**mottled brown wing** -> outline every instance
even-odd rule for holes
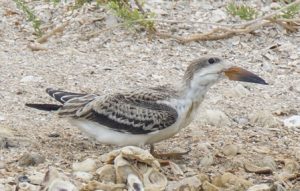
[[[139,93],[133,92],[126,94],[116,94],[109,96],[98,96],[91,100],[87,100],[83,106],[81,102],[75,98],[65,103],[58,113],[61,115],[68,115],[77,118],[84,118],[99,123],[99,124],[116,131],[134,134],[145,134],[166,128],[175,123],[178,116],[177,111],[173,108],[165,104],[159,103],[157,101],[165,99],[170,95],[155,91],[149,91],[146,93]]]

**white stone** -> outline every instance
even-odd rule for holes
[[[230,121],[228,117],[223,111],[217,110],[206,110],[205,112],[201,113],[199,119],[204,120],[204,122],[210,125],[216,126],[217,127],[221,127],[226,125],[230,123]]]
[[[211,16],[210,18],[212,22],[219,22],[225,20],[227,18],[227,14],[223,11],[221,9],[217,9],[213,11],[212,12]]]
[[[23,83],[30,82],[38,82],[42,81],[42,77],[32,76],[27,76],[23,77],[20,81],[21,82],[25,82]]]
[[[76,163],[75,162],[72,166],[73,171],[77,171],[88,172],[94,171],[96,168],[96,164],[95,160],[89,158],[81,162]]]
[[[247,189],[249,190],[246,191],[270,191],[271,189],[269,185],[267,184],[258,184],[260,185],[255,185]]]
[[[37,172],[33,174],[34,175],[29,176],[30,183],[36,185],[40,185],[44,178],[44,174],[40,173],[41,172]]]
[[[4,116],[0,114],[0,121],[4,121],[5,119],[5,117]]]
[[[241,84],[237,84],[237,85],[232,88],[231,88],[227,91],[224,92],[225,96],[232,97],[241,97],[249,94],[251,92]]]
[[[93,175],[89,173],[85,172],[77,171],[78,172],[74,172],[73,175],[78,179],[82,180],[86,182],[92,179],[93,177]]]
[[[285,127],[294,128],[300,128],[300,117],[299,115],[295,115],[293,116],[292,116],[288,118],[283,121]]]
[[[278,126],[279,126],[279,122],[270,112],[266,111],[258,111],[249,116],[250,119],[250,122],[254,124],[258,124],[264,127],[268,128],[272,128]]]

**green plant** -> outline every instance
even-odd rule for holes
[[[253,8],[249,6],[243,4],[239,5],[233,2],[232,2],[228,4],[226,8],[227,12],[231,14],[231,15],[238,16],[242,19],[245,20],[251,20],[255,19],[257,15],[258,15],[256,10]]]
[[[299,14],[300,10],[300,4],[294,4],[296,5],[292,5],[286,8],[288,9],[285,10],[281,12],[283,13],[279,16],[286,19],[290,19],[295,18],[296,15]]]
[[[36,36],[41,36],[43,34],[40,28],[41,24],[41,22],[35,14],[33,10],[29,8],[27,4],[26,5],[25,1],[21,0],[14,0],[18,7],[20,9],[26,14],[29,21],[31,22],[35,32],[38,35]]]
[[[132,27],[137,24],[143,27],[147,30],[149,31],[153,31],[155,30],[154,21],[148,20],[149,19],[154,17],[155,15],[152,13],[142,13],[141,10],[137,9],[131,9],[129,3],[124,1],[112,0],[108,2],[108,5],[109,9],[113,10],[113,11],[115,15],[123,20],[124,24],[128,26],[128,27]]]

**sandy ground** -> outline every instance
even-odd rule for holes
[[[98,160],[99,156],[119,147],[95,143],[63,119],[58,118],[55,114],[30,109],[23,105],[28,102],[55,103],[44,91],[49,87],[58,88],[76,92],[98,93],[102,94],[144,86],[162,85],[167,83],[178,84],[189,62],[205,54],[216,54],[226,58],[228,62],[245,68],[259,75],[268,82],[269,86],[234,82],[225,80],[214,86],[208,93],[194,122],[173,138],[157,144],[157,149],[162,152],[192,150],[183,159],[174,161],[187,173],[191,168],[194,173],[202,173],[212,177],[230,172],[254,184],[264,184],[285,190],[300,190],[299,177],[288,179],[284,176],[299,174],[300,147],[299,142],[299,128],[290,128],[283,125],[282,120],[294,115],[300,114],[300,33],[287,34],[280,26],[273,26],[258,30],[253,34],[248,34],[224,40],[181,44],[171,39],[149,38],[146,33],[136,33],[124,28],[118,28],[102,33],[91,39],[85,39],[85,35],[89,32],[100,30],[110,27],[115,21],[111,13],[102,8],[97,9],[91,4],[73,12],[69,11],[62,5],[51,5],[44,2],[30,2],[43,22],[42,26],[51,25],[56,26],[67,20],[71,21],[64,32],[51,38],[43,45],[47,50],[33,51],[27,45],[35,39],[31,25],[12,1],[5,0],[0,2],[0,83],[0,101],[1,105],[0,116],[0,127],[2,132],[0,156],[0,188],[13,189],[18,183],[18,177],[39,172],[44,174],[50,166],[55,167],[68,175],[79,187],[85,181],[75,180],[72,176],[72,163],[89,158]],[[199,1],[179,1],[176,5],[170,1],[153,1],[148,6],[152,11],[161,13],[156,16],[163,19],[192,20],[215,22],[240,21],[226,14],[224,7],[225,2],[217,1],[212,4]],[[182,23],[180,24],[158,24],[159,29],[169,31],[179,35],[207,31],[210,26]],[[18,159],[25,153],[37,153],[46,158],[40,165],[20,167]],[[272,173],[259,174],[247,171],[243,166],[247,162],[262,167],[271,166]],[[269,4],[256,3],[256,7],[264,11],[268,11]],[[101,21],[91,22],[91,18],[104,17]],[[229,145],[233,150],[226,154]]]

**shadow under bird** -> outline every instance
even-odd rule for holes
[[[231,80],[262,84],[267,84],[263,79],[252,73],[239,67],[231,66],[220,57],[216,56],[206,56],[193,61],[188,67],[183,78],[183,83],[181,87],[177,89],[168,87],[161,87],[142,89],[127,92],[104,95],[98,94],[87,94],[66,92],[49,88],[45,91],[61,104],[26,104],[26,106],[47,111],[57,110],[58,115],[62,117],[68,117],[73,125],[78,127],[90,136],[102,143],[118,145],[122,146],[129,145],[141,146],[147,144],[151,144],[151,151],[154,152],[154,148],[153,144],[171,137],[177,133],[183,128],[189,125],[197,113],[198,107],[203,100],[208,89],[217,82],[226,77]]]

